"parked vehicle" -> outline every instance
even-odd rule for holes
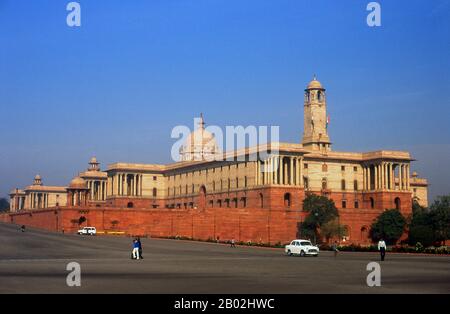
[[[316,245],[315,247],[310,241],[307,240],[298,239],[294,240],[289,244],[285,246],[285,253],[290,256],[294,255],[307,256],[313,256],[317,257],[319,253],[319,249]]]
[[[83,227],[82,229],[78,230],[78,234],[81,235],[96,235],[97,232],[95,227]]]

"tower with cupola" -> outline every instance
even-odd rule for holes
[[[302,142],[303,147],[315,151],[319,151],[326,152],[331,150],[331,143],[328,134],[328,123],[325,88],[323,88],[322,84],[315,78],[310,82],[305,90],[304,109],[304,129]]]

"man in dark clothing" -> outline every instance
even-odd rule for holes
[[[380,252],[381,260],[382,261],[384,261],[385,257],[386,249],[386,245],[384,240],[383,239],[380,239],[379,243],[378,241],[378,248]]]
[[[138,236],[137,241],[139,250],[138,252],[140,259],[143,259],[142,250],[142,246],[140,238]]]

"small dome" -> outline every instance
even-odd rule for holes
[[[307,89],[323,89],[323,87],[321,83],[316,79],[316,76],[314,76],[313,80],[308,84]]]
[[[38,186],[42,185],[42,179],[40,175],[36,175],[34,179],[34,181],[33,185],[38,185]]]
[[[96,164],[97,162],[98,164],[97,159],[96,157],[92,157],[90,161],[91,164]]]
[[[87,185],[85,180],[79,177],[75,177],[70,183],[69,188],[74,189],[83,189],[87,188]]]
[[[418,178],[418,174],[415,170],[412,174],[412,177],[416,178],[417,176]]]

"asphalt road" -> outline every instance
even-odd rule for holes
[[[93,237],[57,234],[29,229],[23,234],[15,225],[0,224],[0,293],[196,293],[200,294],[209,293],[347,293],[450,293],[450,256],[428,256],[388,254],[386,261],[381,263],[381,287],[367,287],[366,278],[369,273],[366,269],[368,263],[379,259],[376,253],[340,253],[336,260],[330,252],[322,252],[319,257],[288,257],[279,249],[239,247],[234,249],[219,244],[159,239],[142,239],[145,259],[137,261],[130,259],[131,239],[123,237]],[[78,262],[81,267],[81,287],[68,287],[66,283],[67,272],[66,267],[69,262]]]

